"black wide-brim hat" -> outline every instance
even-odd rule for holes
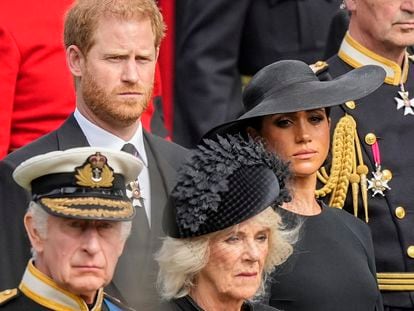
[[[213,138],[216,134],[235,133],[242,130],[246,120],[273,114],[287,113],[325,108],[340,105],[348,101],[360,99],[368,95],[381,86],[384,81],[386,74],[383,68],[373,65],[364,66],[353,70],[332,80],[326,81],[320,81],[313,71],[306,63],[295,60],[283,60],[268,65],[255,74],[243,91],[243,103],[246,112],[237,119],[222,124],[212,129],[203,138]]]
[[[143,165],[137,158],[125,152],[95,147],[82,147],[59,151],[55,151],[33,157],[21,163],[13,173],[13,177],[20,186],[31,192],[33,201],[37,203],[48,213],[58,217],[94,220],[129,221],[135,216],[135,209],[126,192],[126,184],[135,180],[142,169]]]

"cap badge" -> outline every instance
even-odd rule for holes
[[[89,157],[86,161],[83,166],[76,168],[77,175],[75,175],[78,185],[88,187],[94,188],[103,187],[112,187],[114,178],[113,173],[113,169],[108,166],[107,162],[107,158],[99,153],[101,152],[97,152]]]

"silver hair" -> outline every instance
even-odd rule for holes
[[[218,235],[224,234],[233,229],[233,227],[195,238],[181,239],[166,237],[160,249],[155,256],[155,258],[159,265],[159,270],[157,282],[157,287],[163,300],[170,300],[188,295],[194,286],[195,278],[200,271],[205,267],[209,259],[210,254],[209,247],[209,241]],[[293,251],[292,245],[296,242],[298,235],[299,228],[297,227],[291,230],[284,230],[280,216],[270,207],[254,217],[256,222],[270,228],[269,245],[269,251],[265,262],[262,281],[255,296],[264,294],[264,287],[266,280],[276,267],[286,261]]]
[[[47,237],[47,223],[49,216],[49,214],[37,203],[33,201],[31,201],[28,208],[27,213],[32,215],[33,223],[33,227],[38,231],[39,235],[42,239],[46,239]],[[32,257],[35,261],[37,257],[37,253],[36,250],[32,247],[31,249]]]
[[[37,202],[31,201],[28,208],[27,213],[32,215],[34,229],[36,229],[42,239],[46,239],[48,234],[47,222],[50,216]],[[123,243],[129,236],[131,232],[132,225],[132,221],[126,221],[122,222],[120,238]],[[37,253],[33,247],[31,249],[33,259],[36,259]]]

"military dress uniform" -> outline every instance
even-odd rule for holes
[[[369,64],[379,65],[386,70],[387,74],[384,84],[376,91],[364,98],[355,102],[347,102],[339,108],[334,108],[331,113],[332,120],[336,127],[332,143],[332,161],[330,178],[338,152],[334,150],[345,144],[335,142],[341,134],[338,130],[342,119],[353,125],[344,137],[348,137],[356,133],[350,155],[342,159],[353,159],[354,162],[346,179],[349,183],[344,195],[336,193],[336,199],[330,199],[336,207],[343,207],[368,222],[372,233],[375,252],[378,283],[383,296],[384,306],[390,309],[414,308],[414,160],[414,145],[412,141],[414,134],[414,69],[412,57],[407,53],[402,68],[392,61],[380,56],[361,45],[347,33],[341,45],[339,52],[325,63],[319,62],[313,66],[322,80],[336,77],[357,67]],[[328,173],[322,179],[328,179]],[[347,198],[341,201],[340,196]]]
[[[0,292],[0,309],[9,310],[51,310],[72,311],[70,310],[91,311],[134,310],[122,304],[119,300],[108,295],[101,289],[98,291],[95,303],[92,305],[87,305],[83,299],[61,288],[51,279],[41,272],[33,265],[32,261],[29,261],[19,287],[20,288],[10,289]]]

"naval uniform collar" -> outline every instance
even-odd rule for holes
[[[89,308],[85,301],[80,297],[73,294],[61,288],[51,279],[36,268],[33,263],[33,260],[30,260],[27,266],[19,287],[20,291],[24,293],[28,298],[45,307],[53,310],[72,311],[78,310],[85,311],[102,311],[102,306],[104,294],[102,288],[98,290],[96,301],[93,307]]]
[[[358,42],[347,32],[343,40],[339,50],[338,55],[343,61],[354,68],[357,68],[366,65],[376,65],[382,67],[386,72],[385,83],[393,85],[399,85],[406,82],[407,79],[409,66],[408,53],[406,52],[402,70],[397,63],[379,55],[363,46]]]

